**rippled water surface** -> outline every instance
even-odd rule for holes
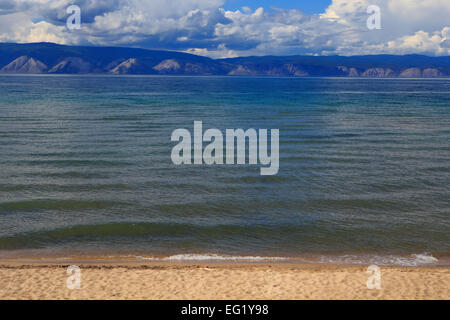
[[[0,76],[0,256],[22,248],[63,252],[107,252],[146,256],[165,256],[185,254],[294,257],[301,256],[357,257],[372,256],[449,255],[450,248],[450,80],[291,79],[287,78],[57,76],[56,76]],[[275,176],[260,176],[259,166],[174,166],[171,160],[171,132],[179,127],[193,130],[194,120],[201,120],[205,129],[212,128],[280,128],[280,173]]]

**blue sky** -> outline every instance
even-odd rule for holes
[[[50,42],[75,45],[126,46],[180,51],[217,58],[256,55],[351,55],[374,54],[403,54],[450,55],[450,0],[286,0],[72,0],[0,0],[0,42]],[[74,30],[67,28],[66,23],[69,15],[66,11],[71,4],[81,8],[81,29]],[[367,11],[371,5],[379,6],[381,29],[371,29],[367,28],[367,21],[373,19]]]
[[[235,10],[245,6],[255,9],[261,6],[268,9],[272,7],[280,8],[285,9],[301,9],[303,13],[310,14],[316,14],[323,13],[327,7],[331,4],[332,0],[279,0],[275,1],[271,0],[227,0],[224,6],[225,9],[231,10]]]

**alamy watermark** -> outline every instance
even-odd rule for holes
[[[81,29],[81,9],[79,6],[75,5],[71,5],[66,9],[66,13],[70,15],[67,19],[66,21],[66,25],[69,30],[77,30]]]
[[[259,160],[259,164],[263,166],[260,170],[260,175],[276,175],[279,171],[279,129],[273,129],[269,130],[265,129],[248,129],[245,131],[242,129],[226,129],[225,136],[219,129],[208,129],[203,134],[203,125],[202,121],[195,121],[194,126],[193,139],[189,130],[185,129],[178,129],[172,132],[171,142],[179,142],[172,150],[171,156],[172,162],[176,165],[200,165],[204,164],[209,165],[235,165],[233,164],[243,165],[247,164],[246,155],[248,149],[248,164],[253,165],[257,165]],[[269,131],[270,133],[270,156],[269,154],[268,145]],[[210,143],[203,149],[203,142]]]
[[[68,267],[66,272],[69,276],[66,281],[66,283],[67,289],[72,290],[77,290],[81,289],[81,271],[80,267],[73,265]]]
[[[367,9],[367,14],[371,15],[368,17],[367,22],[367,28],[370,30],[377,30],[381,29],[381,10],[379,6],[375,5],[370,5]]]
[[[370,275],[366,283],[368,289],[371,290],[381,290],[381,270],[378,266],[374,265],[370,265],[372,266],[369,266],[366,272]]]

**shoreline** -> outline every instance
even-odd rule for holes
[[[416,299],[427,299],[450,300],[450,267],[433,266],[429,267],[401,267],[397,266],[381,267],[381,290],[368,290],[367,285],[368,276],[367,266],[319,264],[304,264],[284,262],[192,262],[96,261],[59,261],[50,263],[41,261],[28,262],[8,260],[0,260],[0,299],[48,299],[52,300],[67,299],[94,299],[107,300],[111,299],[164,300],[258,300],[262,299],[275,300],[329,300]],[[71,265],[78,265],[81,273],[81,288],[77,290],[69,290],[66,286],[68,277],[67,268]]]
[[[37,263],[48,264],[63,264],[67,263],[74,264],[78,263],[85,264],[110,264],[125,263],[129,264],[150,263],[174,263],[203,264],[207,263],[216,264],[267,264],[320,265],[327,266],[331,265],[348,266],[363,266],[376,265],[386,267],[437,267],[450,268],[450,254],[415,253],[393,254],[377,254],[373,253],[359,254],[352,253],[330,254],[306,254],[295,256],[248,255],[250,254],[235,255],[216,253],[174,253],[165,255],[139,252],[126,253],[121,251],[109,251],[105,252],[91,251],[57,251],[42,249],[26,250],[0,251],[0,263],[16,263],[33,264]]]

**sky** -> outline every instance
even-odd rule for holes
[[[434,56],[450,55],[450,0],[277,0],[81,0],[0,0],[0,42],[28,43],[33,42],[50,42],[72,45],[125,46],[182,51],[217,58],[257,55],[342,55],[385,54],[424,54]],[[67,29],[66,22],[70,15],[65,10],[71,5],[78,5],[81,10],[81,29]],[[367,8],[374,5],[379,7],[380,28],[368,28],[367,20],[373,25],[374,18]]]

